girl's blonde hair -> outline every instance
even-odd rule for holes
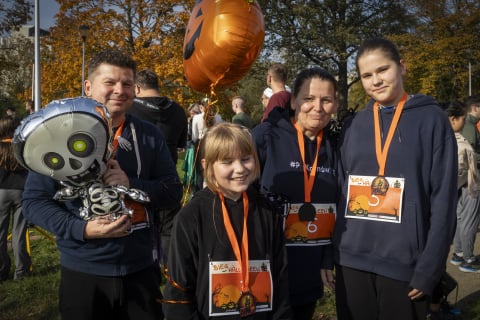
[[[204,169],[204,176],[207,186],[211,191],[216,192],[218,189],[214,175],[213,164],[217,161],[221,161],[229,158],[242,157],[249,155],[253,156],[255,164],[255,168],[251,178],[250,184],[260,175],[260,165],[252,137],[248,129],[240,125],[224,122],[222,122],[209,129],[203,139]]]

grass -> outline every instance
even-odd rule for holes
[[[58,311],[59,263],[59,253],[54,243],[49,239],[45,237],[34,228],[30,228],[32,264],[33,263],[32,276],[17,281],[9,280],[4,282],[0,282],[0,320],[56,320],[60,318]],[[330,291],[326,291],[325,295],[319,302],[314,318],[314,320],[336,320],[334,296]],[[480,319],[480,299],[471,299],[459,304],[462,314],[455,319],[459,320],[465,320]],[[181,168],[184,156],[181,152],[177,166],[181,179],[183,179],[183,172]],[[12,278],[13,272],[13,266],[9,277]]]
[[[32,276],[15,281],[10,280],[0,283],[0,320],[50,320],[59,319],[58,312],[59,261],[59,253],[55,245],[51,240],[46,238],[33,228],[29,229],[31,238]],[[13,274],[13,267],[12,265],[11,278]]]

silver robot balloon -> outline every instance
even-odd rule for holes
[[[143,191],[135,189],[127,189],[122,186],[104,186],[101,181],[101,177],[107,171],[107,162],[113,154],[113,137],[111,116],[104,105],[92,99],[84,97],[77,97],[53,101],[40,110],[25,118],[15,132],[12,142],[17,160],[26,168],[37,173],[49,176],[61,183],[62,187],[56,194],[54,198],[58,200],[67,200],[81,197],[84,206],[80,210],[80,216],[86,219],[90,219],[109,214],[114,218],[122,214],[130,214],[130,210],[126,208],[122,199],[125,194],[136,201],[144,203],[149,202],[149,198]]]

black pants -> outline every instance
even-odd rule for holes
[[[62,267],[61,272],[61,279],[59,291],[59,308],[63,320],[134,320],[138,319],[153,320],[163,319],[161,305],[159,301],[162,297],[160,290],[160,275],[158,266],[153,266],[139,272],[122,277],[109,277],[97,276],[78,272]]]
[[[291,319],[296,320],[312,320],[315,312],[316,306],[316,301],[303,305],[292,306],[293,318]]]
[[[422,320],[426,319],[428,308],[428,300],[426,296],[420,299],[411,301],[408,297],[408,293],[411,289],[408,283],[396,280],[375,274],[337,265],[336,270],[336,304],[338,320]]]

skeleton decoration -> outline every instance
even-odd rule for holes
[[[25,118],[15,132],[12,142],[17,160],[26,168],[37,173],[49,176],[60,182],[62,188],[55,194],[54,199],[63,201],[78,198],[82,200],[83,206],[80,210],[80,215],[83,219],[87,220],[108,215],[115,220],[122,214],[131,214],[132,210],[126,208],[123,200],[125,196],[137,202],[146,203],[150,201],[148,195],[139,189],[128,189],[123,186],[104,186],[100,177],[107,171],[107,162],[113,154],[113,148],[112,119],[105,106],[94,100],[84,97],[79,97],[52,101],[44,108]]]

